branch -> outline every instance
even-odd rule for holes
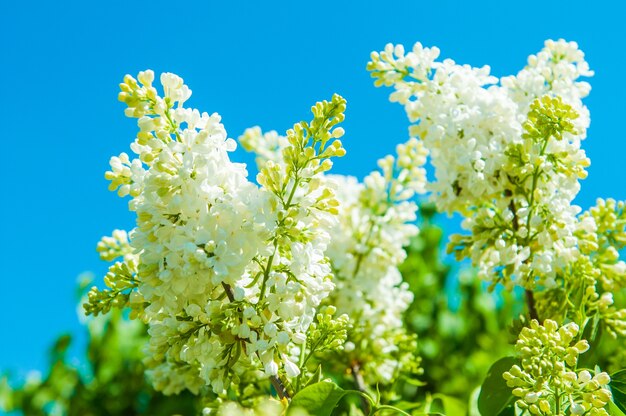
[[[538,321],[539,321],[539,317],[536,309],[534,295],[532,290],[526,289],[525,292],[526,302],[531,320],[534,319]]]
[[[538,313],[537,313],[533,291],[529,289],[525,289],[525,294],[526,302],[531,320],[534,319],[539,321]],[[509,208],[513,214],[513,220],[512,224],[515,231],[519,231],[519,225],[517,215],[516,207],[513,199],[510,200]],[[530,233],[530,215],[528,221],[528,227]]]
[[[367,394],[365,383],[362,375],[360,371],[360,363],[356,360],[352,362],[351,369],[357,388],[360,392]],[[370,404],[366,398],[362,396],[361,399],[361,404],[364,414],[370,414],[371,409]]]

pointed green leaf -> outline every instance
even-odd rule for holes
[[[305,387],[318,383],[322,381],[322,374],[321,365],[319,365],[314,373],[312,374]]]
[[[447,396],[443,394],[434,394],[433,399],[441,401],[444,412],[444,414],[449,415],[462,415],[468,413],[465,404],[461,401],[453,397]]]
[[[510,369],[518,361],[513,357],[504,357],[495,362],[491,367],[481,387],[480,394],[478,398],[478,408],[482,416],[497,416],[503,412],[507,406],[509,406],[513,400],[512,389],[507,386],[502,374]]]
[[[626,414],[612,401],[611,400],[608,404],[609,415],[612,416],[626,416]]]
[[[610,385],[614,402],[616,406],[621,412],[626,413],[626,368],[611,375],[611,380]]]
[[[306,387],[295,395],[291,400],[290,408],[302,408],[312,415],[321,416],[330,416],[332,412],[339,402],[347,394],[348,393],[336,384],[329,380],[324,380]]]

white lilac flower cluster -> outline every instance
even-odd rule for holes
[[[525,288],[531,324],[521,332],[516,346],[523,363],[503,375],[519,399],[516,407],[532,414],[606,414],[604,407],[610,399],[609,376],[598,371],[592,378],[590,371],[577,368],[577,356],[590,347],[578,334],[580,326],[594,342],[600,325],[612,337],[626,336],[626,310],[615,307],[613,295],[623,288],[626,277],[626,264],[619,259],[619,252],[626,244],[624,203],[600,200],[597,206],[582,214],[580,208],[572,204],[590,163],[581,147],[589,122],[589,113],[581,100],[590,92],[590,86],[578,78],[592,75],[582,53],[574,42],[546,41],[544,50],[528,59],[528,66],[516,75],[498,79],[489,75],[489,67],[477,68],[458,65],[451,60],[436,61],[440,51],[417,44],[406,54],[402,46],[387,45],[384,51],[372,54],[368,67],[377,85],[395,86],[391,99],[404,105],[411,122],[410,133],[423,140],[431,155],[436,180],[429,186],[439,209],[448,213],[459,213],[464,216],[463,226],[471,234],[452,236],[449,247],[460,258],[471,258],[480,275],[494,287],[499,283],[510,289],[517,284]]]
[[[416,44],[408,54],[401,45],[387,45],[384,51],[372,54],[368,68],[379,85],[395,86],[390,100],[403,104],[412,123],[409,133],[422,139],[430,152],[436,179],[430,186],[439,209],[449,213],[458,212],[466,217],[462,227],[472,231],[472,235],[454,238],[451,245],[462,257],[471,257],[481,276],[494,283],[501,282],[511,288],[515,282],[532,289],[537,283],[554,287],[557,274],[578,255],[574,234],[580,209],[570,203],[579,191],[579,179],[584,178],[589,161],[580,147],[589,123],[588,111],[581,101],[590,91],[589,83],[577,81],[579,77],[592,75],[576,43],[546,41],[545,47],[537,56],[530,56],[528,66],[516,75],[499,79],[491,76],[489,67],[476,68],[456,64],[453,60],[436,61],[440,50]]]
[[[395,380],[400,372],[416,371],[418,362],[414,354],[416,348],[414,336],[407,333],[403,320],[405,312],[413,300],[413,294],[403,280],[398,268],[406,256],[404,248],[419,231],[415,223],[417,206],[411,199],[415,193],[423,193],[426,181],[425,165],[427,153],[422,142],[412,138],[405,144],[397,145],[397,158],[390,155],[377,161],[380,171],[371,172],[360,184],[355,178],[336,175],[327,175],[327,180],[335,190],[339,204],[339,225],[330,231],[331,239],[329,254],[336,278],[336,288],[327,301],[352,318],[352,327],[345,349],[346,357],[345,362],[361,370],[365,381],[368,385],[387,384]]]
[[[610,380],[608,373],[596,371],[594,375],[589,370],[577,368],[578,356],[589,349],[588,341],[580,339],[578,326],[573,322],[559,327],[557,323],[548,319],[541,325],[535,320],[531,321],[530,327],[525,327],[520,333],[516,348],[521,357],[521,366],[515,365],[503,375],[509,387],[513,388],[513,395],[519,398],[516,403],[521,410],[528,410],[531,415],[580,415],[609,416],[604,408],[611,398],[611,393],[608,387]]]
[[[183,106],[192,93],[180,77],[166,72],[160,77],[164,93],[161,97],[153,85],[153,71],[143,71],[136,78],[126,75],[119,98],[127,104],[126,115],[138,118],[139,132],[131,147],[137,158],[122,154],[111,159],[111,170],[105,175],[121,196],[131,195],[130,209],[137,214],[136,227],[130,234],[130,244],[136,254],[136,262],[110,277],[105,292],[93,288],[86,309],[95,314],[103,311],[102,298],[119,298],[115,305],[129,304],[135,314],[148,324],[150,339],[145,356],[155,387],[168,394],[188,389],[195,393],[208,384],[215,393],[221,394],[233,383],[252,374],[271,379],[280,395],[280,377],[296,377],[300,372],[298,358],[306,343],[308,329],[315,317],[317,308],[333,289],[331,268],[325,256],[330,237],[327,231],[335,221],[337,201],[320,176],[332,166],[329,158],[345,154],[340,141],[343,131],[337,124],[344,119],[345,101],[338,95],[313,107],[312,123],[299,123],[287,132],[279,163],[267,163],[258,175],[258,185],[248,180],[245,165],[232,162],[227,154],[236,148],[236,142],[228,137],[218,114],[209,115]],[[105,239],[98,248],[110,259],[116,254],[116,243],[126,238],[117,232],[111,241]],[[123,289],[117,290],[118,282],[124,282]]]
[[[414,138],[397,146],[397,158],[390,155],[377,161],[381,171],[374,171],[361,183],[354,177],[338,175],[325,175],[323,183],[333,190],[339,203],[338,210],[339,224],[327,229],[331,236],[327,254],[331,262],[335,278],[336,288],[325,302],[351,318],[351,326],[341,362],[361,371],[367,385],[386,384],[395,379],[398,373],[416,365],[414,338],[405,332],[402,316],[414,298],[397,267],[407,256],[403,248],[419,231],[415,224],[417,205],[410,200],[414,195],[425,191],[426,179],[425,165],[427,152],[422,142]],[[243,146],[257,155],[257,163],[260,169],[267,163],[279,163],[285,139],[273,131],[263,134],[258,126],[246,130],[239,139]]]

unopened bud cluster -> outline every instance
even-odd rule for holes
[[[333,306],[324,306],[316,316],[316,320],[311,324],[309,335],[307,341],[307,347],[311,353],[319,354],[328,351],[335,352],[343,349],[348,333],[348,329],[350,325],[350,318],[345,314],[335,317],[337,309]]]
[[[609,415],[604,408],[611,398],[611,391],[607,388],[611,378],[604,372],[598,372],[594,375],[588,370],[577,368],[578,356],[589,349],[589,343],[585,340],[580,340],[578,325],[571,323],[559,327],[557,323],[548,319],[541,326],[536,320],[532,320],[529,327],[525,327],[520,333],[516,346],[522,365],[515,365],[503,375],[509,387],[513,388],[513,395],[518,397],[516,404],[520,409],[525,410],[534,415]]]

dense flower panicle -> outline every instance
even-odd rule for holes
[[[545,319],[543,327],[535,320],[521,332],[517,346],[522,358],[522,367],[516,366],[504,375],[518,398],[517,407],[533,414],[607,414],[604,408],[611,396],[607,387],[610,377],[598,370],[594,376],[587,370],[577,368],[577,356],[590,347],[587,341],[580,340],[578,323],[595,340],[599,326],[614,337],[626,335],[626,311],[614,306],[613,292],[623,287],[626,267],[619,257],[619,250],[624,247],[624,205],[611,200],[598,202],[598,206],[585,213],[573,203],[590,162],[581,146],[590,122],[588,110],[581,100],[589,94],[590,86],[579,78],[593,75],[575,42],[546,41],[543,51],[529,58],[527,67],[516,75],[498,79],[489,75],[489,67],[477,68],[458,65],[451,60],[437,61],[440,51],[417,45],[407,53],[402,46],[387,45],[384,51],[372,54],[368,65],[376,84],[395,87],[390,99],[404,105],[411,123],[410,133],[422,140],[430,152],[436,179],[429,187],[440,210],[465,216],[462,226],[471,234],[452,236],[449,247],[460,259],[470,257],[480,276],[491,283],[491,290],[499,282],[510,290],[517,284],[525,288],[531,317]]]
[[[610,376],[604,372],[594,372],[577,368],[578,356],[589,349],[589,343],[585,340],[580,339],[579,328],[574,322],[559,327],[556,322],[548,319],[541,325],[534,319],[529,326],[523,329],[516,344],[516,349],[521,359],[521,366],[515,365],[503,375],[509,387],[513,388],[513,395],[519,398],[516,403],[518,407],[535,415],[609,415],[604,408],[611,398],[611,393],[608,387]]]
[[[529,66],[516,75],[498,79],[489,74],[490,67],[474,68],[467,65],[459,65],[449,59],[438,63],[439,52],[438,48],[424,48],[419,42],[407,54],[401,45],[387,45],[384,51],[373,53],[368,67],[377,85],[395,86],[390,98],[404,105],[412,124],[411,133],[423,139],[431,153],[432,162],[436,172],[436,181],[432,186],[439,207],[446,211],[461,211],[476,204],[474,199],[491,196],[490,191],[500,192],[496,174],[501,168],[501,158],[508,143],[519,141],[522,131],[522,126],[532,102],[543,95],[560,96],[580,115],[576,126],[581,138],[585,138],[585,131],[589,123],[588,111],[581,101],[590,91],[589,83],[577,81],[581,77],[593,76],[575,42],[546,41],[545,47],[538,55],[529,57]]]
[[[508,145],[501,174],[507,178],[502,195],[492,201],[484,201],[477,206],[474,215],[464,220],[464,227],[474,233],[470,236],[453,238],[451,245],[462,255],[470,257],[479,268],[481,275],[494,283],[502,281],[509,286],[516,276],[526,288],[533,288],[536,281],[547,287],[555,287],[558,274],[563,272],[579,255],[575,233],[579,208],[570,204],[579,189],[578,179],[586,176],[585,168],[589,163],[581,149],[571,145],[567,138],[576,133],[572,121],[578,117],[570,106],[555,98],[545,96],[534,101],[529,112],[521,143]],[[499,271],[499,265],[506,267]]]
[[[403,314],[414,297],[402,279],[397,267],[407,256],[403,248],[418,231],[415,225],[417,206],[411,199],[414,195],[425,191],[426,173],[424,167],[428,153],[420,140],[413,139],[397,146],[397,158],[390,155],[378,161],[380,170],[372,172],[361,184],[356,178],[338,175],[325,175],[322,182],[336,194],[339,223],[327,229],[331,237],[327,253],[333,269],[336,287],[326,303],[337,307],[338,312],[350,317],[352,327],[348,333],[344,362],[348,364],[352,362],[358,363],[366,382],[371,385],[390,383],[399,371],[408,371],[415,366],[416,359],[412,354],[415,349],[415,339],[407,333],[403,325]],[[247,149],[256,153],[258,167],[262,169],[269,164],[280,162],[285,139],[273,132],[263,134],[258,127],[249,129],[239,139]]]
[[[404,47],[389,45],[380,53],[373,52],[368,68],[378,84],[393,85],[395,90],[390,99],[404,105],[409,118],[414,124],[409,132],[423,141],[430,152],[431,162],[435,168],[435,181],[428,185],[435,195],[440,209],[449,212],[457,210],[463,212],[474,205],[474,200],[486,197],[500,190],[494,172],[499,169],[498,161],[511,137],[519,136],[521,132],[515,106],[501,89],[491,87],[498,79],[489,75],[489,67],[477,68],[458,65],[448,59],[438,63],[439,49],[423,48],[419,43],[405,55]]]
[[[477,68],[458,65],[451,60],[436,61],[440,51],[416,44],[411,52],[405,53],[402,47],[388,45],[381,53],[373,53],[368,68],[378,84],[392,85],[396,88],[390,99],[404,104],[412,124],[410,131],[421,139],[430,152],[436,179],[430,187],[439,208],[450,213],[458,212],[467,217],[462,226],[473,233],[468,236],[455,236],[450,247],[457,250],[460,257],[470,257],[479,268],[481,276],[495,284],[501,282],[511,288],[515,282],[532,289],[537,283],[554,287],[557,274],[578,255],[574,234],[579,208],[570,204],[580,189],[579,180],[585,177],[589,161],[579,146],[589,123],[588,113],[581,100],[589,91],[588,84],[576,81],[579,77],[592,75],[574,43],[548,41],[544,49],[517,76],[498,79],[489,75],[489,67]]]
[[[577,129],[582,132],[588,127],[590,121],[588,109],[582,104],[581,99],[589,95],[591,87],[588,82],[580,81],[580,77],[590,77],[594,75],[584,57],[584,53],[578,47],[577,42],[567,42],[561,39],[557,41],[547,40],[544,48],[538,54],[529,56],[527,66],[514,76],[503,77],[500,81],[507,93],[517,104],[522,112],[526,111],[534,99],[545,94],[550,94],[562,97],[567,103],[573,106],[575,110],[580,116]]]
[[[336,191],[339,202],[339,226],[330,230],[331,240],[328,253],[336,276],[337,287],[327,302],[336,306],[338,311],[351,317],[353,328],[349,333],[345,351],[347,363],[357,363],[367,383],[372,386],[378,383],[386,384],[392,382],[400,372],[416,371],[417,358],[413,356],[415,349],[415,338],[407,333],[403,323],[404,313],[414,298],[398,269],[398,265],[407,257],[403,248],[418,231],[415,224],[417,205],[409,200],[416,192],[424,192],[425,178],[424,166],[427,153],[421,142],[412,139],[405,144],[398,145],[398,157],[388,156],[379,161],[380,172],[375,170],[360,183],[354,178],[330,174],[326,179]]]
[[[137,256],[136,270],[130,271],[131,293],[120,292],[138,315],[149,325],[150,340],[146,353],[155,386],[166,393],[175,393],[186,388],[196,393],[208,383],[219,395],[233,382],[259,371],[267,377],[282,374],[294,378],[300,371],[297,361],[318,306],[333,288],[331,269],[325,255],[330,236],[326,231],[335,222],[336,204],[332,191],[321,183],[320,177],[332,164],[329,158],[345,154],[339,139],[344,131],[337,124],[343,120],[345,100],[336,96],[313,107],[312,123],[300,123],[288,132],[279,163],[267,164],[258,176],[260,187],[248,180],[245,165],[232,162],[227,154],[236,148],[236,142],[228,138],[218,116],[182,106],[192,93],[179,76],[162,73],[163,98],[153,86],[154,73],[145,70],[137,78],[125,77],[119,98],[127,104],[126,115],[138,118],[139,132],[131,148],[138,158],[132,160],[125,154],[111,160],[111,171],[105,175],[121,196],[131,195],[130,209],[137,213],[137,226],[130,234],[130,244]],[[98,249],[108,257],[116,251],[116,242],[107,240]],[[97,314],[101,295],[96,290],[86,309]]]

